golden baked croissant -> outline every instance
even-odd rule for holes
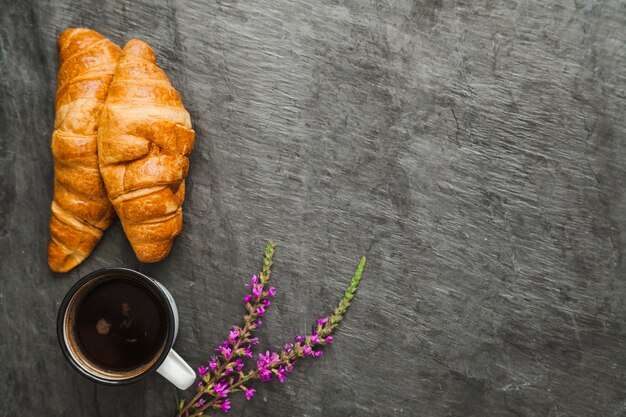
[[[189,164],[187,156],[193,148],[195,133],[191,127],[190,116],[183,105],[179,93],[173,88],[166,75],[156,64],[155,54],[146,43],[136,39],[128,42],[124,48],[118,66],[115,71],[101,119],[98,135],[98,150],[100,169],[108,194],[121,221],[124,230],[139,260],[143,262],[157,262],[166,257],[171,249],[174,237],[182,230],[182,205],[185,194],[185,179]]]
[[[55,127],[51,145],[54,162],[54,195],[51,207],[50,232],[51,238],[48,247],[48,261],[50,269],[57,272],[67,272],[83,261],[91,252],[113,220],[114,212],[100,175],[97,153],[97,133],[100,116],[120,54],[120,48],[109,40],[93,30],[72,28],[65,31],[60,35],[58,44],[60,60],[56,101]]]

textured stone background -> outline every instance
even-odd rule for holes
[[[471,1],[276,1],[137,0],[127,1],[0,0],[0,416],[170,416],[174,389],[157,375],[132,386],[111,389],[84,380],[66,364],[55,340],[55,318],[61,297],[79,277],[101,266],[125,266],[144,271],[167,285],[179,303],[182,324],[176,350],[195,367],[209,356],[212,348],[240,318],[244,280],[259,267],[262,248],[269,237],[278,242],[274,280],[280,292],[261,333],[266,347],[282,344],[336,304],[362,254],[369,260],[360,293],[333,345],[317,363],[302,362],[287,384],[265,384],[254,402],[235,401],[232,414],[244,416],[626,416],[626,284],[625,280],[626,222],[626,2],[601,0]],[[117,223],[85,263],[66,276],[49,273],[45,255],[52,180],[50,143],[57,67],[56,37],[64,28],[81,25],[98,30],[121,45],[136,36],[150,43],[191,113],[198,139],[189,176],[184,229],[169,257],[158,265],[139,264]]]

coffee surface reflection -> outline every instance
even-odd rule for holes
[[[165,319],[164,312],[155,296],[138,284],[120,277],[102,282],[89,291],[77,307],[73,331],[79,348],[84,357],[97,366],[111,371],[122,372],[131,371],[148,363],[155,357],[163,347],[166,337],[164,323]]]

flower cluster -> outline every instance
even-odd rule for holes
[[[323,355],[323,351],[317,349],[333,342],[333,336],[330,335],[333,329],[328,326],[329,318],[325,317],[317,320],[317,325],[311,335],[307,336],[296,335],[294,338],[294,343],[286,343],[280,353],[266,351],[266,354],[259,354],[259,360],[257,360],[257,372],[261,381],[270,381],[275,377],[280,383],[284,383],[288,374],[292,372],[296,360],[302,357],[319,357]]]
[[[253,358],[252,346],[258,343],[258,337],[252,337],[253,331],[262,327],[262,318],[276,293],[276,288],[268,286],[275,246],[270,240],[265,250],[262,271],[257,275],[253,275],[248,286],[250,292],[242,298],[246,309],[243,326],[233,326],[225,340],[217,347],[208,364],[198,367],[198,374],[201,379],[198,385],[198,392],[194,398],[188,401],[181,400],[178,405],[177,416],[194,417],[203,415],[210,408],[219,409],[227,413],[231,407],[230,394],[244,391],[247,401],[254,396],[256,390],[246,385],[251,380],[270,381],[276,379],[283,384],[288,374],[292,372],[297,359],[304,357],[319,357],[323,355],[322,347],[333,342],[332,332],[336,329],[347,309],[359,283],[365,262],[363,258],[342,300],[331,316],[318,319],[312,334],[306,336],[296,335],[293,343],[286,343],[280,352],[267,351],[258,355],[254,369],[244,373],[245,364],[243,358]]]

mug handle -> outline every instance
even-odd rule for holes
[[[192,368],[172,349],[171,349],[164,361],[157,370],[157,372],[181,390],[185,390],[191,386],[195,381],[196,375]]]

